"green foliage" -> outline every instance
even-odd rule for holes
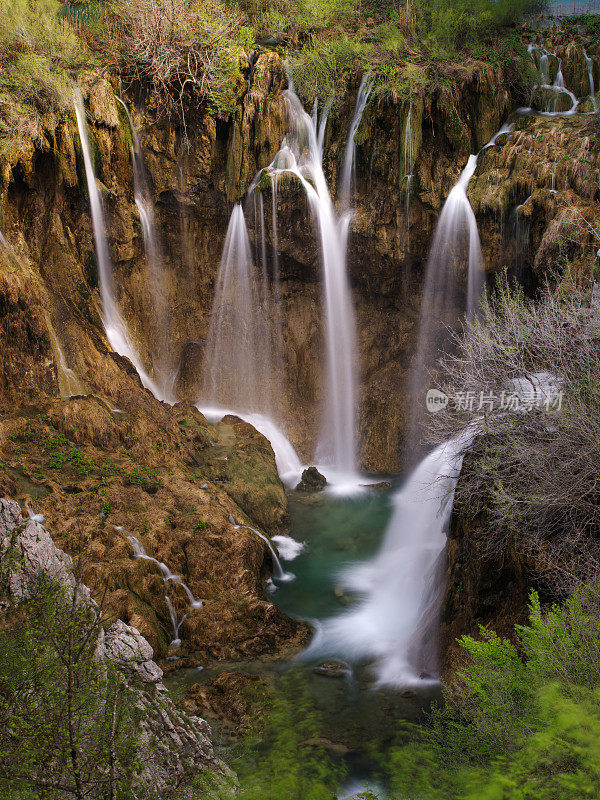
[[[301,675],[292,674],[283,681],[283,686],[272,695],[268,721],[260,720],[232,763],[240,781],[239,800],[308,800],[332,800],[333,792],[343,777],[344,769],[335,764],[325,749],[320,746],[318,739],[321,726],[319,716],[314,710],[307,686]]]
[[[138,743],[138,713],[131,691],[112,667],[96,658],[96,645],[101,626],[97,610],[74,601],[61,586],[42,578],[29,588],[33,595],[23,608],[16,609],[14,620],[0,632],[0,785],[4,797],[26,798],[43,797],[52,800],[69,796],[121,800],[132,798],[131,783]]]
[[[597,757],[600,750],[600,672],[598,668],[600,595],[597,583],[578,591],[563,607],[556,606],[543,613],[537,593],[531,592],[529,624],[517,627],[518,646],[483,628],[479,639],[464,636],[460,643],[469,656],[469,662],[459,674],[457,682],[446,691],[444,708],[433,709],[429,728],[410,727],[409,735],[386,755],[385,764],[390,783],[399,797],[427,799],[486,800],[552,800],[563,797],[594,798],[600,795],[600,770]]]
[[[248,15],[259,39],[282,36],[284,34],[298,36],[325,30],[330,26],[351,23],[362,16],[356,0],[276,0],[266,3],[255,0],[241,0],[240,6]]]
[[[67,22],[60,23],[58,14],[61,4],[56,0],[0,0],[0,152],[17,147],[26,139],[41,141],[45,126],[43,115],[50,114],[56,115],[68,108],[72,102],[73,81],[68,71],[82,64],[86,58],[86,49]]]
[[[444,0],[419,0],[420,20],[419,26],[426,47],[434,53],[449,56],[475,42],[491,40],[501,30],[519,23],[525,14],[540,8],[544,4],[535,0],[453,0],[452,4]]]
[[[334,106],[345,96],[348,82],[356,73],[360,73],[367,64],[368,48],[360,43],[352,41],[344,37],[327,41],[311,36],[298,55],[291,60],[291,68],[298,93],[306,103],[312,103],[316,98],[324,103],[330,103]]]

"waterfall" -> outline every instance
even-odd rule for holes
[[[310,118],[292,88],[284,93],[288,115],[288,131],[280,149],[269,167],[257,175],[250,189],[254,191],[264,171],[272,177],[287,173],[295,176],[304,188],[313,214],[318,222],[320,251],[324,282],[324,296],[326,339],[326,372],[324,386],[324,417],[317,458],[345,472],[354,473],[356,461],[356,404],[358,392],[358,382],[356,372],[356,327],[346,269],[346,251],[350,216],[346,213],[338,217],[335,212],[322,165],[322,150],[327,118],[326,108],[319,123],[316,105]]]
[[[355,165],[355,143],[354,138],[363,116],[370,94],[372,86],[371,73],[365,73],[362,78],[357,95],[354,111],[349,130],[345,152],[340,177],[339,203],[342,210],[346,210],[350,208],[350,197],[352,185],[355,181],[354,175]]]
[[[87,393],[83,384],[74,371],[67,366],[66,359],[59,340],[51,320],[48,314],[44,312],[46,322],[55,359],[60,395],[66,398],[78,395],[86,395]]]
[[[133,549],[133,555],[134,559],[141,559],[149,561],[153,563],[159,567],[163,580],[166,589],[168,583],[171,582],[181,587],[184,591],[188,599],[190,609],[198,609],[202,608],[203,604],[201,600],[196,600],[188,586],[183,581],[180,576],[172,573],[167,565],[148,555],[143,546],[135,536],[127,533],[122,526],[113,526],[115,530],[126,535]],[[173,640],[171,644],[177,646],[181,644],[179,633],[180,628],[183,622],[187,617],[187,613],[178,619],[173,603],[165,590],[165,599],[169,612],[173,630]]]
[[[480,154],[494,145],[500,136],[512,130],[513,124],[504,124],[476,155],[471,155],[457,182],[446,199],[436,226],[427,264],[421,304],[421,312],[414,365],[411,372],[410,395],[413,407],[409,424],[408,440],[411,445],[418,444],[419,427],[424,409],[425,388],[424,383],[440,352],[449,328],[454,326],[463,313],[471,316],[476,313],[483,285],[483,260],[476,218],[467,195],[469,182],[475,171]]]
[[[406,200],[406,214],[407,226],[409,221],[410,199],[413,177],[412,173],[415,159],[413,138],[412,135],[412,123],[413,103],[411,98],[405,124],[404,131],[403,165],[404,173]]]
[[[252,532],[265,542],[270,552],[273,562],[274,570],[273,577],[282,582],[288,582],[294,580],[295,576],[291,573],[287,573],[284,571],[277,553],[272,544],[266,536],[258,530],[248,525],[240,525],[236,523],[232,515],[230,513],[229,518],[230,524],[237,530],[244,528]]]
[[[219,268],[204,358],[202,390],[201,396],[204,404],[234,409],[244,412],[269,412],[271,408],[270,390],[273,373],[271,358],[271,335],[268,311],[261,303],[261,282],[257,276],[252,257],[248,233],[243,208],[239,204],[234,207],[229,223]]]
[[[144,386],[152,392],[157,398],[162,399],[160,390],[144,369],[141,359],[131,340],[126,326],[114,298],[113,267],[109,250],[100,195],[97,185],[92,161],[83,99],[80,91],[76,88],[74,98],[76,115],[83,156],[90,202],[96,254],[98,267],[99,285],[102,304],[103,322],[107,338],[114,351],[129,359],[136,369]]]
[[[272,194],[272,205],[271,209],[272,219],[272,271],[274,306],[274,332],[275,354],[275,368],[280,378],[280,385],[283,392],[283,380],[284,370],[283,347],[282,305],[280,276],[279,267],[279,247],[277,213],[278,187],[277,175],[273,174],[271,178]]]
[[[588,56],[585,47],[583,53],[586,63],[588,71],[589,91],[589,96],[593,104],[593,109],[595,113],[598,110],[595,89],[593,71],[593,60]]]
[[[404,686],[436,677],[436,625],[442,588],[439,576],[456,485],[462,464],[462,454],[474,435],[468,427],[460,436],[438,447],[423,459],[393,498],[393,513],[380,551],[371,561],[351,567],[342,576],[343,585],[348,591],[359,594],[360,598],[354,607],[322,622],[303,657],[309,659],[333,658],[354,661],[374,660],[378,685]]]
[[[540,61],[538,66],[538,70],[540,81],[532,90],[532,105],[536,89],[540,88],[553,91],[555,98],[548,98],[545,110],[537,110],[536,113],[545,116],[569,116],[576,113],[579,103],[573,92],[568,89],[565,84],[562,72],[562,60],[542,47],[532,42],[528,47],[528,53],[535,62],[533,54],[536,50],[540,55]],[[567,94],[571,101],[571,108],[566,111],[558,111],[558,97],[561,93]],[[557,59],[558,63],[557,75],[553,83],[550,85],[549,60],[550,55]],[[520,109],[520,112],[529,111],[530,113],[531,109]]]
[[[163,261],[156,231],[155,211],[149,181],[139,137],[135,128],[129,111],[126,105],[120,98],[116,97],[126,113],[132,138],[131,154],[134,183],[134,198],[139,214],[146,257],[149,270],[150,284],[154,308],[155,345],[157,352],[156,361],[153,365],[155,374],[161,383],[163,399],[171,394],[172,372],[167,363],[168,319],[166,300],[166,289],[163,268]]]

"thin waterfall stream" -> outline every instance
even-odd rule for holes
[[[107,338],[113,350],[130,360],[137,371],[144,386],[150,390],[158,399],[162,399],[162,391],[152,379],[145,369],[137,349],[132,341],[126,324],[116,303],[113,273],[113,266],[108,244],[101,198],[98,188],[92,159],[83,98],[80,91],[76,89],[74,100],[79,133],[82,149],[93,225],[95,248],[98,266],[99,286],[102,305],[103,322]]]
[[[154,353],[153,364],[156,385],[160,387],[160,399],[174,401],[172,394],[173,369],[169,362],[168,353],[169,323],[166,295],[166,286],[154,206],[149,179],[144,160],[140,139],[127,106],[120,97],[115,97],[116,101],[120,103],[126,114],[132,138],[131,156],[134,182],[134,198],[139,214],[146,257],[148,265],[148,274],[154,312],[152,321]]]

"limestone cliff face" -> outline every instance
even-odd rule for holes
[[[399,465],[409,370],[420,310],[420,293],[428,249],[440,208],[470,154],[479,151],[515,107],[527,102],[488,65],[468,60],[461,65],[441,66],[437,88],[425,93],[416,82],[410,100],[372,99],[356,135],[356,188],[348,260],[358,324],[361,385],[359,434],[361,465],[370,470],[395,471]],[[125,98],[139,132],[153,198],[163,269],[170,370],[186,377],[175,384],[184,400],[198,400],[202,359],[219,261],[232,202],[243,199],[255,172],[271,161],[285,134],[284,67],[278,54],[266,52],[246,72],[236,113],[226,122],[196,108],[187,112],[185,133],[179,121],[157,117],[150,98],[134,92]],[[56,341],[61,343],[66,363],[85,382],[102,388],[118,407],[125,407],[133,376],[125,376],[110,354],[100,326],[95,256],[78,135],[72,118],[48,134],[47,146],[19,153],[4,167],[2,197],[5,229],[22,271],[12,266],[6,290],[18,304],[38,309],[27,323],[27,347],[13,349],[8,362],[10,376],[28,369],[28,382],[51,396],[58,388],[51,375]],[[573,205],[586,216],[598,193],[597,137],[592,131],[592,116],[560,119],[522,117],[513,131],[482,155],[470,187],[489,271],[510,268],[532,289],[564,257],[558,239],[574,221]],[[323,337],[320,265],[314,228],[302,190],[289,181],[279,186],[278,207],[285,387],[278,414],[305,460],[313,459],[321,410]],[[133,197],[129,123],[113,96],[118,85],[108,75],[87,74],[80,81],[89,112],[90,131],[105,210],[119,304],[149,372],[156,349],[156,308],[138,213]],[[334,193],[356,95],[352,92],[331,118],[326,129],[324,167]],[[585,97],[587,72],[582,45],[559,40],[548,43],[562,55],[564,80]],[[266,245],[271,259],[272,226],[270,189],[264,191]],[[589,270],[587,241],[570,249],[580,269]],[[40,354],[33,364],[10,364],[18,351],[32,352]],[[245,208],[251,237],[257,243],[252,199]],[[31,301],[22,301],[25,268],[37,277],[28,283]],[[5,394],[19,393],[14,379],[6,376]],[[44,336],[46,308],[55,332]],[[598,56],[589,43],[587,55]]]

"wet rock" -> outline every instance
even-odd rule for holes
[[[392,485],[390,481],[380,481],[380,482],[369,484],[361,484],[361,485],[371,490],[376,491],[386,491],[390,489]]]
[[[337,756],[342,757],[348,755],[351,751],[347,745],[339,742],[335,742],[323,737],[318,737],[306,740],[300,743],[300,746],[304,746],[319,747],[327,750]]]
[[[314,673],[323,676],[333,678],[341,678],[346,676],[349,672],[347,665],[339,662],[324,662],[313,669]]]
[[[76,586],[72,571],[73,565],[72,558],[55,546],[49,534],[42,524],[31,519],[24,524],[19,504],[12,500],[0,499],[0,556],[5,557],[10,550],[15,555],[14,566],[8,567],[7,581],[10,593],[16,600],[22,600],[28,597],[35,580],[43,574],[72,589]],[[88,591],[84,588],[84,595]]]
[[[552,112],[559,111],[569,111],[572,107],[573,101],[569,94],[563,91],[546,87],[538,87],[534,93],[533,98],[533,107]]]
[[[327,484],[326,478],[320,473],[316,467],[312,466],[303,471],[301,480],[296,487],[296,491],[303,492],[316,492],[324,490]]]

